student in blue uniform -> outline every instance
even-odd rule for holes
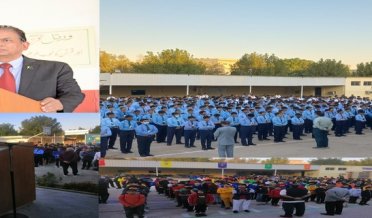
[[[304,121],[302,117],[301,118],[301,113],[296,113],[294,117],[291,120],[293,136],[294,141],[295,140],[303,140],[299,137],[301,136],[304,123]]]
[[[278,143],[279,142],[286,142],[283,140],[285,132],[285,128],[287,124],[287,122],[286,118],[283,117],[283,111],[278,111],[272,121],[273,122],[274,130],[274,142]]]
[[[153,118],[153,122],[157,129],[158,129],[158,133],[156,135],[156,139],[157,143],[161,143],[165,142],[165,141],[167,134],[167,119],[168,119],[166,115],[165,116],[165,111],[161,110],[156,114],[155,114]]]
[[[358,110],[358,113],[355,117],[355,130],[357,135],[362,135],[363,133],[363,129],[365,128],[366,118],[364,115],[364,111],[362,110]]]
[[[214,125],[212,121],[210,121],[210,117],[209,116],[205,116],[204,115],[203,120],[198,123],[198,127],[200,135],[202,150],[214,149],[213,147],[212,149],[211,143],[214,136],[213,135],[213,130],[215,126]]]
[[[108,149],[116,149],[118,148],[114,148],[115,143],[119,132],[119,128],[120,122],[119,120],[115,118],[115,114],[112,112],[108,112],[107,114],[107,118],[102,119],[102,121],[101,121],[103,126],[108,126],[110,129],[112,134],[109,138],[108,143]]]
[[[181,141],[182,136],[183,132],[184,120],[181,118],[179,113],[177,112],[173,112],[172,115],[172,117],[167,119],[167,144],[169,147],[172,143],[174,135],[176,138],[176,144],[183,144]]]
[[[109,127],[101,124],[100,139],[100,148],[101,156],[103,159],[106,155],[106,154],[108,147],[108,140],[112,133]]]
[[[120,134],[120,148],[121,152],[125,154],[129,153],[133,153],[131,150],[133,141],[135,136],[135,128],[137,127],[137,123],[131,119],[133,119],[134,118],[130,115],[126,115],[123,121],[121,121],[119,127],[120,131],[119,136]]]
[[[347,117],[345,115],[343,110],[341,109],[340,108],[337,112],[337,114],[335,116],[336,122],[335,133],[336,137],[347,136],[344,133],[344,131],[346,123]]]
[[[265,116],[266,115],[266,111],[260,111],[259,114],[256,119],[258,124],[257,126],[257,130],[258,140],[260,141],[267,140],[271,140],[267,138],[268,134],[268,129],[267,120]]]
[[[238,143],[237,139],[238,135],[238,133],[240,130],[240,124],[239,119],[237,115],[237,112],[231,112],[231,116],[226,119],[230,124],[230,126],[234,127],[238,130],[237,131],[234,136],[234,139],[235,143]]]
[[[241,119],[240,120],[240,132],[241,142],[243,146],[244,146],[257,145],[253,143],[253,134],[257,125],[257,123],[255,119],[254,118],[254,114],[251,113]]]
[[[138,149],[139,155],[142,157],[153,156],[150,152],[150,147],[153,140],[155,136],[158,131],[156,127],[153,125],[149,124],[149,120],[145,118],[146,119],[141,119],[141,125],[137,126],[135,129],[137,139]]]
[[[312,133],[312,129],[314,116],[312,109],[312,107],[311,106],[307,106],[305,111],[303,111],[303,112],[304,126],[305,133]]]
[[[187,148],[196,147],[194,144],[196,136],[196,132],[198,127],[198,123],[195,118],[194,116],[189,116],[187,121],[185,122],[184,129],[184,133],[185,147]]]

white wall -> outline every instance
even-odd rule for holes
[[[189,75],[163,74],[112,74],[112,85],[117,86],[123,86],[127,85],[136,86],[151,86],[184,86],[188,85],[195,86],[248,86],[252,83],[253,86],[301,86],[301,84],[305,86],[341,86],[345,85],[345,78],[319,77],[274,77],[252,76],[254,77],[246,76],[225,76],[203,75]],[[101,75],[101,85],[110,85],[110,74],[105,73]]]
[[[70,63],[74,71],[74,76],[77,80],[83,90],[99,90],[99,34],[99,0],[16,0],[12,1],[8,1],[2,1],[1,8],[0,19],[2,25],[12,25],[24,30],[26,33],[32,33],[41,31],[74,29],[82,27],[90,27],[93,29],[94,43],[93,50],[94,55],[92,64],[88,66],[77,66]]]

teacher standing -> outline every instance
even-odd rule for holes
[[[232,158],[233,156],[233,150],[234,142],[235,144],[234,138],[236,131],[237,131],[235,127],[230,126],[230,123],[227,121],[222,121],[221,123],[222,127],[219,128],[215,131],[214,136],[217,139],[218,143],[218,149],[219,157],[226,158]]]

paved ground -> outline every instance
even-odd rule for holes
[[[98,203],[97,196],[93,195],[89,195],[69,192],[60,191],[48,189],[36,188],[36,201],[23,207],[17,210],[18,212],[26,215],[30,218],[77,218],[75,217],[84,218],[98,218]]]
[[[175,207],[177,203],[162,195],[158,195],[153,188],[148,197],[149,212],[145,214],[147,218],[157,218],[161,217],[168,218],[182,218],[195,217],[192,212],[186,212],[185,210]],[[281,207],[273,207],[270,205],[261,205],[252,200],[251,212],[249,213],[242,212],[238,214],[234,214],[231,210],[222,209],[216,205],[209,206],[208,213],[207,211],[208,217],[222,217],[254,217],[267,218],[280,217],[278,216],[284,213]],[[117,199],[121,192],[121,190],[115,189],[109,189],[110,197],[107,204],[100,204],[99,209],[99,215],[103,218],[121,218],[125,216],[121,205],[119,204]],[[336,217],[349,218],[355,217],[362,218],[368,218],[372,212],[372,206],[349,205],[344,211],[342,215]],[[306,204],[306,210],[304,218],[324,218],[327,217],[319,214],[324,211],[324,205],[319,205],[311,202]]]
[[[333,135],[329,136],[329,149],[314,149],[311,147],[315,146],[315,141],[312,139],[310,133],[308,136],[304,136],[302,141],[293,141],[291,135],[287,135],[286,143],[274,143],[273,140],[267,141],[258,141],[256,135],[253,141],[258,146],[241,146],[240,144],[236,144],[234,149],[235,157],[329,157],[372,157],[372,131],[369,129],[365,131],[365,135],[355,135],[354,133],[350,133],[345,137],[336,137]],[[200,141],[196,141],[196,148],[186,148],[182,145],[173,144],[172,146],[168,146],[164,143],[153,142],[151,146],[151,153],[157,157],[218,157],[217,150],[211,150],[205,151],[201,150]],[[130,154],[123,154],[118,150],[109,150],[107,157],[108,158],[139,157],[137,150],[136,140],[134,140],[133,149],[134,153]],[[120,148],[119,137],[116,142],[115,147]],[[211,147],[216,147],[218,142],[213,142]]]
[[[81,162],[79,162],[78,167],[79,173],[78,171],[78,176],[72,176],[72,171],[70,167],[69,172],[69,176],[64,176],[62,167],[58,168],[53,164],[46,165],[37,167],[35,167],[35,174],[37,177],[40,176],[47,174],[49,172],[54,174],[58,177],[56,178],[62,178],[61,183],[73,183],[86,182],[97,183],[98,181],[98,172],[93,170],[81,170]]]

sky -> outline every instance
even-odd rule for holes
[[[116,54],[123,54],[133,61],[146,54],[147,51],[159,52],[165,49],[174,48],[185,49],[198,58],[203,57],[238,59],[245,53],[253,52],[274,54],[282,58],[288,58],[297,57],[316,61],[322,58],[338,59],[354,68],[357,63],[372,61],[372,12],[372,1],[367,0],[262,0],[137,0],[103,0],[100,5],[101,31],[100,39],[101,49]]]
[[[95,113],[65,113],[43,114],[38,114],[32,113],[33,114],[14,113],[0,114],[0,124],[5,123],[9,123],[14,125],[18,131],[22,121],[26,119],[29,119],[34,116],[40,115],[44,115],[52,118],[56,118],[58,122],[60,122],[63,130],[77,129],[80,127],[87,129],[91,129],[98,125],[99,125],[100,121],[99,116]]]

